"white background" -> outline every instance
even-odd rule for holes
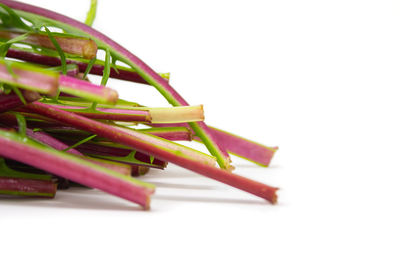
[[[171,72],[171,84],[192,104],[204,104],[208,123],[268,145],[279,145],[279,150],[270,167],[265,169],[235,158],[236,172],[281,188],[279,192],[279,204],[273,206],[259,199],[171,165],[163,172],[152,171],[144,180],[158,184],[151,211],[145,212],[130,203],[97,191],[77,190],[61,192],[52,201],[0,199],[0,252],[1,266],[161,266],[399,266],[400,228],[399,212],[400,160],[399,102],[400,70],[400,5],[398,1],[288,1],[215,1],[154,1],[99,0],[98,13],[94,26],[119,42],[159,72]],[[168,105],[152,87],[112,81],[109,85],[121,91],[121,96],[149,105],[162,106]],[[26,1],[84,20],[89,1],[32,1]]]

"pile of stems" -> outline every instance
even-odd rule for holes
[[[204,121],[203,106],[190,106],[186,101],[169,83],[169,74],[158,74],[137,57],[108,37],[85,24],[51,11],[15,1],[0,0],[0,147],[0,194],[55,198],[56,188],[61,188],[64,181],[71,181],[115,195],[138,204],[147,210],[150,206],[150,199],[155,190],[154,186],[138,179],[152,169],[165,169],[171,163],[252,194],[273,203],[277,201],[276,188],[233,173],[233,168],[229,154],[233,154],[265,167],[269,164],[278,147],[268,147],[208,125]],[[173,107],[150,107],[119,98],[118,92],[107,85],[110,78],[153,85]],[[205,154],[175,141],[201,141],[211,154]],[[88,75],[102,75],[101,84],[93,84],[88,79]],[[86,20],[88,24],[92,24],[95,14],[94,3]],[[97,60],[97,50],[105,50],[105,60]],[[62,30],[53,33],[49,28]]]

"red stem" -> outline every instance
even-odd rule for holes
[[[17,195],[26,195],[44,197],[54,197],[56,192],[57,186],[54,182],[50,181],[43,180],[25,179],[20,178],[4,177],[0,176],[0,195],[2,193]]]
[[[32,111],[60,121],[61,122],[75,126],[75,127],[98,135],[102,137],[107,138],[113,141],[133,148],[143,153],[153,155],[162,160],[170,162],[198,173],[221,182],[232,186],[265,199],[272,203],[276,203],[277,199],[276,191],[279,189],[264,184],[232,173],[183,156],[170,150],[163,149],[148,142],[142,140],[116,128],[107,125],[66,111],[60,110],[45,104],[36,102],[26,106]]]
[[[15,49],[10,48],[7,53],[7,57],[23,60],[28,62],[50,66],[60,66],[61,62],[60,58],[29,52],[21,50]],[[118,73],[114,68],[110,68],[110,77],[122,80],[145,84],[149,84],[136,72],[120,69],[118,69]],[[87,68],[88,64],[80,61],[70,60],[72,59],[66,59],[66,64],[74,64],[78,66],[80,72],[84,73]],[[91,74],[102,76],[104,70],[104,66],[96,64],[95,63],[90,71],[90,75]]]
[[[99,112],[92,111],[88,111],[86,107],[71,106],[51,105],[54,107],[60,109],[67,110],[71,109],[73,113],[75,113],[88,118],[94,119],[107,120],[117,121],[138,122],[151,122],[151,116],[149,111],[139,110],[124,110],[120,109],[102,108],[95,108]]]
[[[24,105],[20,99],[16,94],[12,93],[8,94],[9,95],[1,94],[0,92],[0,113],[3,112],[8,111],[13,109]],[[41,97],[37,92],[21,90],[23,96],[27,103],[35,101],[41,98]]]
[[[0,155],[35,167],[71,180],[89,187],[96,188],[106,192],[134,202],[148,209],[150,204],[150,195],[154,192],[153,188],[140,185],[123,177],[116,173],[108,171],[104,168],[84,162],[77,161],[74,156],[66,154],[61,156],[53,150],[47,149],[43,147],[37,147],[23,142],[15,141],[0,135]]]
[[[265,167],[269,166],[270,163],[275,153],[278,149],[278,147],[271,147],[265,146],[244,138],[222,130],[209,126],[210,131],[212,132],[214,137],[228,150],[228,152],[249,160]],[[154,127],[189,127],[188,123],[176,123],[174,124],[148,124]],[[194,136],[194,140],[201,142],[201,138]]]

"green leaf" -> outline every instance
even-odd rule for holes
[[[69,70],[73,70],[78,68],[79,67],[75,64],[68,64],[66,65],[67,71]],[[62,71],[62,66],[54,66],[56,67],[51,67],[47,68],[47,70],[58,71]]]
[[[91,59],[88,64],[84,73],[83,78],[84,79],[86,78],[93,66],[96,61],[96,57],[95,57]]]
[[[97,136],[98,135],[93,134],[95,135],[92,135],[74,144],[69,147],[62,150],[63,151],[67,151],[74,148],[79,146],[80,145],[89,141]]]
[[[110,75],[110,70],[111,66],[110,61],[111,57],[110,53],[110,49],[108,48],[106,48],[105,51],[106,52],[105,59],[103,74],[102,80],[101,81],[101,85],[105,86],[107,83],[108,79]]]
[[[27,33],[20,35],[12,39],[11,39],[4,43],[0,45],[0,57],[4,58],[6,55],[8,51],[8,50],[12,44],[20,42],[24,40],[30,33],[31,32],[27,32]]]
[[[11,87],[14,92],[19,98],[24,105],[28,104],[27,103],[25,99],[20,90],[16,87],[12,85],[11,86]]]
[[[62,72],[65,76],[67,73],[67,69],[66,58],[64,53],[57,41],[54,37],[50,30],[45,26],[44,27],[49,38],[56,49],[60,57],[62,69]]]
[[[5,158],[0,158],[0,176],[14,178],[34,179],[41,180],[51,180],[51,177],[53,176],[46,174],[37,174],[25,172],[17,171],[12,169],[8,167],[4,159]]]
[[[32,30],[32,28],[24,23],[19,15],[16,14],[14,10],[13,10],[7,6],[1,3],[0,2],[0,18],[2,22],[1,28],[18,28],[30,31]],[[2,8],[4,11],[1,10]]]
[[[86,21],[85,19],[85,24],[89,26],[92,26],[96,16],[97,6],[97,0],[91,0],[91,3],[90,8],[87,14]]]
[[[18,130],[20,134],[22,137],[26,137],[26,130],[27,126],[26,125],[26,121],[24,116],[17,112],[15,114],[18,124]]]

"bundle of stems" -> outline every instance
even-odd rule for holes
[[[52,198],[65,181],[72,181],[91,188],[95,188],[136,203],[146,209],[150,208],[150,198],[155,190],[154,186],[139,179],[152,168],[165,169],[169,162],[265,199],[276,204],[278,189],[233,173],[229,154],[234,154],[262,166],[268,166],[277,148],[265,146],[205,124],[203,106],[190,106],[169,83],[169,74],[158,74],[133,54],[106,36],[90,27],[95,15],[96,1],[92,1],[85,24],[49,10],[14,1],[0,0],[0,183],[0,194],[6,194]],[[168,107],[150,107],[118,98],[118,92],[107,85],[110,78],[152,85],[161,93],[172,106]],[[201,141],[211,154],[205,154],[175,141]],[[101,84],[94,84],[88,80],[88,75],[102,75]],[[98,50],[105,50],[105,60],[97,59]]]

